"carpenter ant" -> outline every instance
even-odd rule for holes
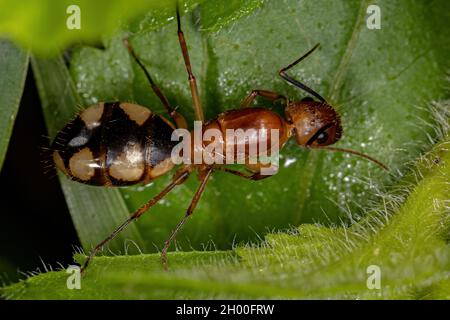
[[[84,110],[58,133],[52,145],[54,161],[57,167],[73,180],[87,184],[101,186],[123,186],[141,183],[147,183],[170,171],[175,165],[171,158],[171,151],[175,144],[171,139],[172,132],[177,128],[187,128],[186,120],[169,103],[166,97],[155,83],[127,40],[123,40],[130,54],[143,71],[154,92],[158,96],[174,123],[142,106],[130,103],[112,102],[99,103]],[[217,129],[225,135],[226,129],[250,128],[257,129],[279,129],[279,145],[281,149],[290,137],[294,136],[298,145],[303,147],[346,152],[361,156],[386,169],[385,165],[370,156],[352,150],[329,147],[341,138],[342,132],[340,117],[332,107],[316,92],[302,83],[290,77],[286,72],[311,54],[319,46],[316,45],[299,59],[279,71],[279,75],[288,82],[314,96],[318,101],[308,98],[301,101],[292,101],[280,94],[264,90],[254,90],[243,100],[239,109],[230,110],[203,124],[203,130]],[[271,176],[260,174],[265,165],[261,162],[245,165],[253,173],[249,174],[227,168],[225,165],[209,165],[205,163],[184,165],[174,173],[172,182],[135,212],[106,238],[93,249],[82,267],[83,273],[91,260],[102,247],[164,197],[173,189],[184,182],[193,171],[197,171],[200,183],[184,216],[169,236],[162,250],[161,259],[163,266],[167,270],[167,252],[171,243],[194,210],[199,201],[209,179],[215,170],[221,170],[251,180],[260,180]],[[177,7],[178,37],[188,76],[196,118],[199,122],[204,120],[195,77],[192,71],[188,50],[180,22],[180,15]],[[258,107],[250,107],[257,95],[273,101],[280,100],[285,103],[285,118],[267,109]]]

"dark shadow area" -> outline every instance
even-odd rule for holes
[[[22,277],[17,271],[33,271],[37,269],[44,270],[41,260],[53,267],[58,267],[57,261],[65,265],[72,263],[73,246],[79,246],[79,242],[54,168],[45,168],[43,163],[44,157],[49,157],[49,153],[43,153],[43,147],[48,147],[47,133],[38,95],[31,68],[29,68],[24,92],[10,142],[4,165],[0,175],[0,200],[2,204],[2,209],[0,215],[0,279],[9,282]]]

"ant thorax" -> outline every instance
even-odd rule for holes
[[[204,124],[200,121],[194,121],[194,130],[190,131],[183,129],[176,129],[171,138],[179,142],[172,151],[172,160],[175,164],[196,165],[204,164],[208,165],[274,163],[278,164],[279,151],[291,135],[288,125],[280,116],[269,110],[261,108],[248,108],[229,111],[221,114],[215,119]]]

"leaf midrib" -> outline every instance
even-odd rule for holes
[[[355,23],[351,31],[350,37],[346,45],[343,55],[333,79],[331,87],[328,93],[329,100],[332,105],[337,103],[337,97],[343,84],[344,79],[347,73],[350,60],[355,47],[358,40],[361,29],[360,27],[364,19],[365,13],[365,9],[368,5],[369,0],[365,0],[361,2],[356,19]],[[313,152],[309,151],[306,156],[304,172],[308,172],[304,176],[298,188],[298,194],[299,204],[298,211],[299,213],[296,219],[297,223],[299,223],[301,219],[301,215],[304,209],[307,200],[311,193],[307,191],[310,190],[320,162],[318,157],[323,157],[323,153]]]

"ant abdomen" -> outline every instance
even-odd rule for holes
[[[112,102],[110,103],[99,103],[84,110],[58,133],[52,145],[54,159],[56,166],[72,179],[87,184],[101,186],[124,186],[139,183],[146,183],[169,171],[174,166],[170,158],[173,145],[170,138],[175,127],[165,119],[153,113],[147,108],[134,104],[128,103]]]

